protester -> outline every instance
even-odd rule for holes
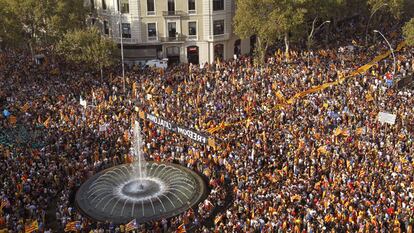
[[[392,71],[392,59],[386,58],[362,74],[350,78],[351,73],[388,49],[387,44],[378,42],[377,48],[351,50],[334,48],[318,49],[312,53],[292,51],[287,55],[277,50],[267,58],[266,64],[260,67],[253,64],[250,57],[199,66],[183,65],[164,71],[153,69],[132,69],[126,73],[127,94],[122,92],[123,81],[117,69],[107,70],[108,76],[104,83],[99,82],[99,75],[80,67],[70,67],[57,59],[40,66],[33,63],[28,54],[5,51],[1,59],[0,88],[0,107],[11,115],[2,115],[0,126],[2,132],[13,132],[20,126],[26,127],[26,141],[22,141],[23,133],[5,137],[9,141],[1,147],[0,199],[6,201],[0,212],[0,226],[12,232],[23,232],[26,223],[37,219],[40,232],[49,231],[48,222],[55,218],[61,232],[69,222],[81,221],[81,232],[124,232],[124,226],[106,222],[96,222],[81,214],[74,203],[75,192],[86,179],[100,170],[129,161],[130,133],[132,122],[138,119],[143,127],[145,144],[143,149],[147,160],[175,162],[192,169],[205,176],[211,189],[207,199],[179,216],[141,225],[137,232],[171,232],[184,223],[187,227],[200,232],[317,232],[321,231],[412,232],[414,221],[414,143],[414,90],[399,90],[387,84],[387,73]],[[139,118],[138,110],[153,114],[216,139],[216,146],[204,145]],[[406,47],[397,52],[397,75],[408,76],[414,72],[414,48]],[[341,80],[326,89],[286,102],[297,94],[322,84]],[[396,115],[395,125],[382,124],[377,120],[378,112],[388,112]],[[350,40],[337,45],[343,48]],[[79,99],[86,100],[86,105],[81,105]],[[356,38],[356,45],[363,40]]]

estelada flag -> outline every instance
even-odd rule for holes
[[[25,233],[31,233],[38,230],[39,229],[37,220],[34,221],[27,225],[25,225]]]
[[[7,199],[3,199],[1,202],[0,206],[0,210],[1,210],[5,207],[10,205],[10,203]]]
[[[51,117],[49,116],[45,121],[43,124],[46,128],[48,128],[50,123]]]
[[[73,222],[68,222],[65,227],[64,231],[67,232],[75,231],[75,232],[79,230],[78,228],[80,228],[80,221],[71,221]]]
[[[129,223],[125,225],[125,231],[127,232],[137,229],[138,227],[136,220],[137,219],[133,219],[133,220],[129,222]]]
[[[216,218],[214,220],[214,224],[216,225],[222,220],[223,216],[224,215],[220,215],[216,216]]]
[[[21,107],[21,111],[23,112],[27,112],[27,111],[30,107],[30,106],[27,102],[25,105]]]
[[[184,223],[182,224],[177,228],[176,233],[186,233],[186,229]]]

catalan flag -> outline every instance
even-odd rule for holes
[[[223,217],[223,215],[221,214],[217,216],[216,217],[214,220],[214,224],[217,225],[218,225],[218,223],[222,221]]]
[[[318,148],[317,151],[318,152],[321,154],[327,154],[328,153],[327,148],[326,146],[322,146]]]
[[[26,103],[25,105],[21,107],[22,112],[27,112],[30,107],[29,103]]]
[[[186,229],[184,223],[182,224],[177,228],[176,233],[186,233]]]
[[[50,123],[51,117],[49,116],[43,124],[46,128],[48,128]]]
[[[129,222],[129,223],[125,225],[125,231],[127,232],[137,229],[138,227],[136,220],[137,219],[133,219],[133,220]]]
[[[276,93],[277,98],[281,101],[284,102],[286,101],[283,94],[279,89]]]
[[[2,199],[4,200],[1,200],[0,206],[0,210],[1,210],[5,207],[10,205],[9,201],[6,199]]]
[[[29,224],[25,225],[25,233],[31,233],[38,230],[39,229],[37,220],[34,221]]]
[[[73,222],[68,222],[65,227],[64,231],[67,232],[75,232],[79,230],[80,228],[80,221],[71,221]]]

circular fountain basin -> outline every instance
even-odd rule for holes
[[[84,214],[93,219],[99,221],[110,221],[117,224],[127,223],[132,219],[136,219],[139,223],[172,217],[185,211],[197,204],[206,196],[206,185],[203,179],[195,172],[185,167],[174,164],[151,162],[145,164],[146,176],[138,178],[136,174],[136,165],[124,164],[107,169],[96,174],[89,179],[81,186],[76,195],[76,202],[78,206]]]

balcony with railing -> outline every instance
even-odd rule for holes
[[[196,35],[188,35],[187,40],[192,41],[198,40],[198,36]]]
[[[230,38],[230,34],[229,33],[225,33],[225,34],[214,35],[210,35],[209,38],[210,41],[217,41],[228,40]]]
[[[138,39],[132,38],[122,38],[122,42],[126,44],[138,44]],[[119,37],[113,37],[114,41],[119,44],[120,42],[121,44],[121,38]]]
[[[163,37],[159,38],[161,39],[161,42],[185,42],[185,41],[187,37],[182,35],[178,35],[180,36],[170,37]]]
[[[163,11],[163,17],[180,17],[185,15],[187,13],[183,11]]]
[[[147,42],[158,42],[159,40],[158,41],[158,36],[149,36],[151,37],[147,37]]]

